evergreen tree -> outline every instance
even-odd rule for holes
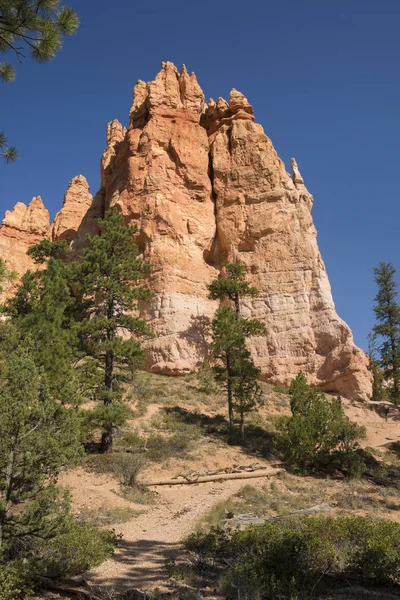
[[[212,323],[212,349],[214,358],[220,362],[214,368],[216,380],[224,385],[227,393],[229,428],[229,436],[232,440],[234,429],[234,412],[235,404],[239,409],[241,420],[241,430],[244,437],[244,416],[254,405],[259,394],[255,379],[257,370],[246,347],[246,337],[250,335],[261,335],[265,333],[265,326],[256,319],[237,319],[235,314],[230,307],[222,307],[217,310]]]
[[[357,440],[365,436],[365,429],[350,422],[344,413],[340,398],[328,398],[319,390],[308,386],[304,375],[300,372],[292,382],[289,390],[290,398],[291,417],[282,417],[277,424],[278,432],[276,443],[284,458],[289,469],[301,473],[309,473],[321,471],[336,463],[338,467],[343,468],[354,473],[361,468],[360,458],[356,452],[358,448]]]
[[[64,407],[53,398],[49,391],[44,371],[34,363],[35,348],[30,340],[21,338],[13,329],[11,323],[2,324],[0,340],[0,499],[0,562],[10,560],[23,549],[27,552],[35,540],[48,539],[58,534],[70,521],[68,497],[59,493],[54,486],[61,466],[77,462],[82,454],[79,442],[79,426],[75,410]]]
[[[240,304],[241,298],[248,296],[255,297],[259,294],[257,288],[251,286],[245,279],[246,273],[245,265],[225,261],[223,264],[223,277],[216,279],[208,286],[209,294],[209,298],[213,300],[223,300],[227,298],[234,303],[236,318],[240,319]]]
[[[30,338],[34,344],[36,365],[44,369],[51,392],[60,402],[76,404],[79,400],[77,372],[74,368],[74,362],[79,359],[77,329],[75,321],[76,301],[72,293],[70,278],[71,267],[62,260],[66,255],[68,248],[64,242],[51,244],[47,239],[28,251],[38,265],[46,263],[46,268],[34,272],[28,271],[23,277],[13,297],[7,301],[3,310],[12,320],[14,326],[23,338]]]
[[[377,358],[377,347],[376,334],[370,333],[368,335],[368,349],[369,367],[368,367],[372,374],[373,378],[373,382],[372,395],[371,399],[374,401],[379,401],[383,400],[385,396],[384,381],[384,373],[380,366],[380,362]]]
[[[6,163],[14,162],[18,157],[18,152],[16,148],[12,146],[9,146],[7,137],[4,132],[0,131],[0,155]]]
[[[375,280],[378,286],[378,292],[374,300],[375,304],[373,308],[377,323],[373,328],[373,333],[382,340],[379,350],[380,354],[380,366],[384,369],[386,378],[391,382],[391,394],[393,402],[397,404],[400,400],[400,307],[396,300],[398,293],[395,278],[396,271],[391,263],[381,263],[374,270]]]
[[[245,414],[252,410],[260,400],[261,396],[260,389],[257,381],[260,371],[256,368],[246,347],[246,337],[252,335],[264,335],[266,331],[264,324],[255,319],[245,319],[240,316],[241,300],[244,296],[256,297],[259,292],[246,281],[246,273],[245,266],[225,261],[223,265],[223,277],[215,280],[208,286],[209,298],[215,300],[230,300],[234,307],[234,312],[230,307],[224,306],[217,310],[212,323],[212,349],[214,357],[219,363],[214,368],[216,380],[223,384],[227,393],[229,428],[229,438],[232,439],[234,428],[234,409],[238,409],[240,416],[240,429],[241,439],[244,440],[244,420]]]
[[[126,411],[122,402],[122,383],[143,363],[144,353],[138,340],[142,336],[151,334],[144,320],[134,314],[138,307],[138,300],[148,300],[151,292],[142,282],[145,273],[149,270],[149,266],[140,259],[135,241],[136,228],[124,226],[123,217],[117,209],[111,209],[104,220],[99,221],[100,235],[90,238],[88,244],[76,266],[76,290],[82,299],[84,316],[80,329],[85,354],[88,358],[91,372],[100,370],[102,374],[102,384],[96,395],[103,402],[94,412],[94,419],[102,428],[101,451],[111,453],[113,442],[113,433],[115,426],[121,424],[126,417]]]
[[[10,53],[15,55],[20,63],[25,57],[27,51],[35,62],[41,63],[51,60],[62,47],[63,36],[68,36],[75,33],[79,25],[79,19],[77,13],[71,8],[67,6],[60,6],[60,0],[0,0],[0,54]],[[17,148],[9,146],[6,135],[0,131],[0,155],[7,162],[15,161],[18,156]],[[0,62],[0,79],[4,82],[12,82],[15,78],[15,69],[10,63]]]
[[[234,367],[233,392],[233,408],[238,410],[240,418],[240,435],[242,442],[245,440],[245,427],[244,423],[245,415],[253,410],[257,405],[261,403],[262,393],[258,381],[260,374],[260,370],[254,364],[249,352],[246,350],[241,353],[240,359],[235,362]]]

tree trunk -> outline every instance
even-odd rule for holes
[[[4,531],[8,513],[8,504],[11,496],[13,475],[15,458],[15,437],[12,441],[12,446],[10,451],[8,460],[5,472],[4,491],[1,496],[0,499],[4,504],[3,508],[0,511],[0,557],[1,555],[4,537]]]
[[[229,356],[228,356],[226,361],[227,365],[227,386],[228,406],[229,428],[229,440],[232,440],[234,431],[234,420],[233,405],[232,390],[231,379],[232,375],[231,374],[231,368]]]
[[[245,432],[244,417],[244,413],[243,409],[241,409],[240,414],[240,438],[243,443],[245,440]]]
[[[108,422],[104,425],[101,440],[101,444],[100,449],[101,453],[111,453],[113,448],[113,426],[112,422]]]
[[[104,383],[105,387],[104,406],[111,406],[113,401],[112,394],[114,367],[114,355],[113,350],[107,350],[105,356],[105,360]],[[100,449],[102,453],[111,453],[113,446],[113,424],[111,420],[104,424]],[[114,315],[114,298],[111,297],[108,304],[107,313],[107,319],[113,319]],[[113,341],[115,337],[115,328],[110,326],[107,330],[107,341]]]
[[[109,407],[112,403],[112,386],[114,362],[113,352],[110,350],[106,352],[105,361],[105,375],[104,380],[106,392],[104,399],[104,405]],[[109,421],[104,424],[101,442],[101,453],[111,453],[113,445],[113,423]]]
[[[239,293],[237,292],[235,292],[235,298],[234,302],[235,306],[235,315],[237,320],[241,319],[240,318],[240,300]]]

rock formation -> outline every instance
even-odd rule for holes
[[[50,236],[50,216],[39,195],[33,198],[27,207],[23,202],[18,202],[11,211],[7,210],[0,228],[0,256],[6,263],[8,267],[15,275],[18,281],[28,269],[37,268],[31,258],[27,255],[27,251],[31,245],[38,243],[41,240]],[[12,281],[3,284],[3,295],[11,295],[13,288]]]
[[[90,189],[86,179],[83,175],[78,175],[71,180],[63,200],[62,208],[56,215],[52,224],[51,231],[51,236],[52,240],[63,240],[70,244],[76,239],[78,231],[84,217],[92,204],[93,198],[89,191]]]
[[[268,336],[249,340],[252,354],[266,381],[287,384],[301,368],[311,382],[325,390],[364,400],[370,394],[371,382],[365,354],[354,345],[350,329],[336,314],[326,270],[318,249],[311,211],[313,200],[305,186],[296,161],[292,159],[292,177],[288,174],[262,127],[254,122],[253,109],[243,94],[233,89],[228,102],[221,98],[205,105],[203,93],[194,74],[189,75],[185,67],[179,72],[172,63],[163,63],[161,71],[151,83],[139,81],[134,88],[134,98],[127,131],[117,120],[107,126],[107,147],[101,159],[101,188],[92,201],[86,180],[80,175],[72,181],[50,231],[47,219],[38,235],[67,240],[76,252],[84,245],[86,233],[97,234],[97,218],[114,205],[120,206],[127,222],[138,226],[137,242],[143,257],[154,265],[148,282],[154,293],[152,301],[140,308],[157,335],[147,346],[147,367],[155,372],[181,374],[195,370],[208,354],[207,332],[217,304],[207,299],[207,284],[219,275],[224,259],[235,260],[247,266],[248,277],[260,290],[260,297],[242,302],[245,316],[256,316],[266,323]],[[0,249],[4,258],[11,264],[10,253],[3,241],[9,234],[10,222],[25,223],[26,206],[18,204],[6,217],[0,232]],[[22,259],[18,274],[27,267]]]

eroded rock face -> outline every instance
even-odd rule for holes
[[[149,368],[156,372],[182,374],[197,368],[207,352],[205,331],[215,310],[215,303],[207,299],[207,285],[217,274],[216,268],[206,263],[206,256],[212,245],[216,231],[212,186],[209,175],[209,145],[206,131],[200,124],[200,116],[204,107],[204,97],[194,74],[189,75],[184,67],[180,73],[172,63],[163,63],[162,69],[154,81],[148,84],[139,80],[134,89],[134,99],[130,115],[130,125],[123,139],[123,127],[113,122],[111,126],[116,135],[108,135],[108,146],[103,156],[102,165],[106,208],[119,204],[128,223],[137,225],[139,233],[137,241],[144,258],[154,266],[148,282],[154,293],[152,301],[141,309],[158,336],[148,344],[147,361]]]
[[[355,346],[350,329],[336,313],[324,264],[319,252],[311,212],[313,198],[307,190],[295,159],[290,177],[262,127],[254,122],[253,109],[241,92],[232,89],[229,101],[220,98],[205,105],[203,93],[194,74],[189,75],[185,67],[179,72],[173,64],[166,62],[153,82],[138,81],[134,89],[134,98],[127,131],[116,119],[107,126],[107,147],[101,159],[101,188],[92,200],[86,180],[80,175],[72,181],[50,231],[47,211],[37,202],[38,218],[32,219],[32,209],[18,203],[12,213],[7,213],[0,232],[0,254],[21,274],[29,265],[23,249],[43,237],[66,238],[75,253],[85,245],[86,233],[98,234],[97,220],[110,206],[119,205],[128,223],[138,227],[137,242],[142,256],[154,266],[148,280],[155,295],[150,303],[141,307],[141,311],[155,331],[156,337],[147,344],[147,367],[157,373],[182,374],[196,369],[209,354],[208,329],[217,304],[207,299],[207,284],[221,273],[221,264],[226,259],[235,260],[247,266],[248,279],[260,289],[260,297],[242,302],[243,316],[254,316],[265,322],[268,332],[267,337],[253,338],[249,343],[256,364],[261,368],[264,380],[287,385],[300,369],[307,375],[309,381],[328,391],[359,399],[366,399],[371,393],[371,378],[365,353]],[[16,239],[30,239],[13,256]]]
[[[70,244],[76,239],[79,228],[81,224],[92,204],[93,200],[87,180],[84,176],[78,175],[71,180],[63,200],[62,208],[55,216],[51,229],[51,236],[52,240],[63,240]]]
[[[41,240],[50,236],[50,219],[49,214],[39,196],[33,198],[28,205],[18,202],[11,211],[6,211],[0,230],[0,256],[5,262],[7,266],[16,276],[17,280],[29,269],[33,269],[37,268],[33,261],[26,253],[30,246],[36,244]],[[5,282],[3,289],[3,297],[12,294],[13,286],[12,282]]]
[[[302,369],[310,382],[318,384],[326,391],[338,392],[351,397],[366,398],[370,389],[370,377],[365,354],[354,345],[350,329],[336,314],[326,270],[318,249],[316,234],[311,215],[313,199],[306,188],[296,162],[292,160],[292,177],[287,173],[283,164],[261,126],[249,119],[250,111],[237,110],[238,94],[235,89],[225,109],[223,118],[215,114],[215,104],[208,105],[204,119],[209,132],[214,181],[218,230],[215,250],[219,260],[227,258],[246,265],[249,278],[260,290],[260,297],[243,301],[243,315],[260,318],[265,322],[268,332],[266,337],[251,339],[250,345],[255,362],[262,370],[264,379],[286,384]]]

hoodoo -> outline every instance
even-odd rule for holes
[[[305,186],[296,161],[292,159],[290,176],[260,124],[254,122],[253,108],[242,94],[233,88],[228,102],[221,98],[206,105],[203,93],[194,74],[189,75],[185,67],[179,72],[171,62],[165,62],[153,82],[137,82],[127,130],[116,120],[107,126],[107,146],[101,161],[101,188],[92,200],[86,180],[82,175],[73,179],[64,198],[64,204],[51,227],[46,209],[37,197],[28,207],[18,202],[12,212],[7,211],[0,232],[0,253],[10,267],[20,275],[33,265],[25,253],[29,246],[44,237],[67,240],[75,253],[83,246],[86,233],[95,234],[97,218],[115,204],[120,207],[128,223],[138,226],[137,242],[143,256],[154,266],[148,280],[154,294],[150,303],[141,307],[156,335],[147,345],[147,368],[155,372],[180,375],[195,370],[208,355],[208,328],[217,305],[208,299],[207,286],[219,273],[224,259],[234,260],[247,266],[247,278],[261,291],[258,298],[243,301],[244,316],[256,317],[266,323],[268,336],[250,339],[249,346],[265,380],[286,385],[302,369],[310,382],[329,392],[336,392],[355,399],[366,399],[371,393],[371,378],[365,353],[355,346],[350,328],[337,316],[326,271],[319,250],[311,213],[313,198]]]

